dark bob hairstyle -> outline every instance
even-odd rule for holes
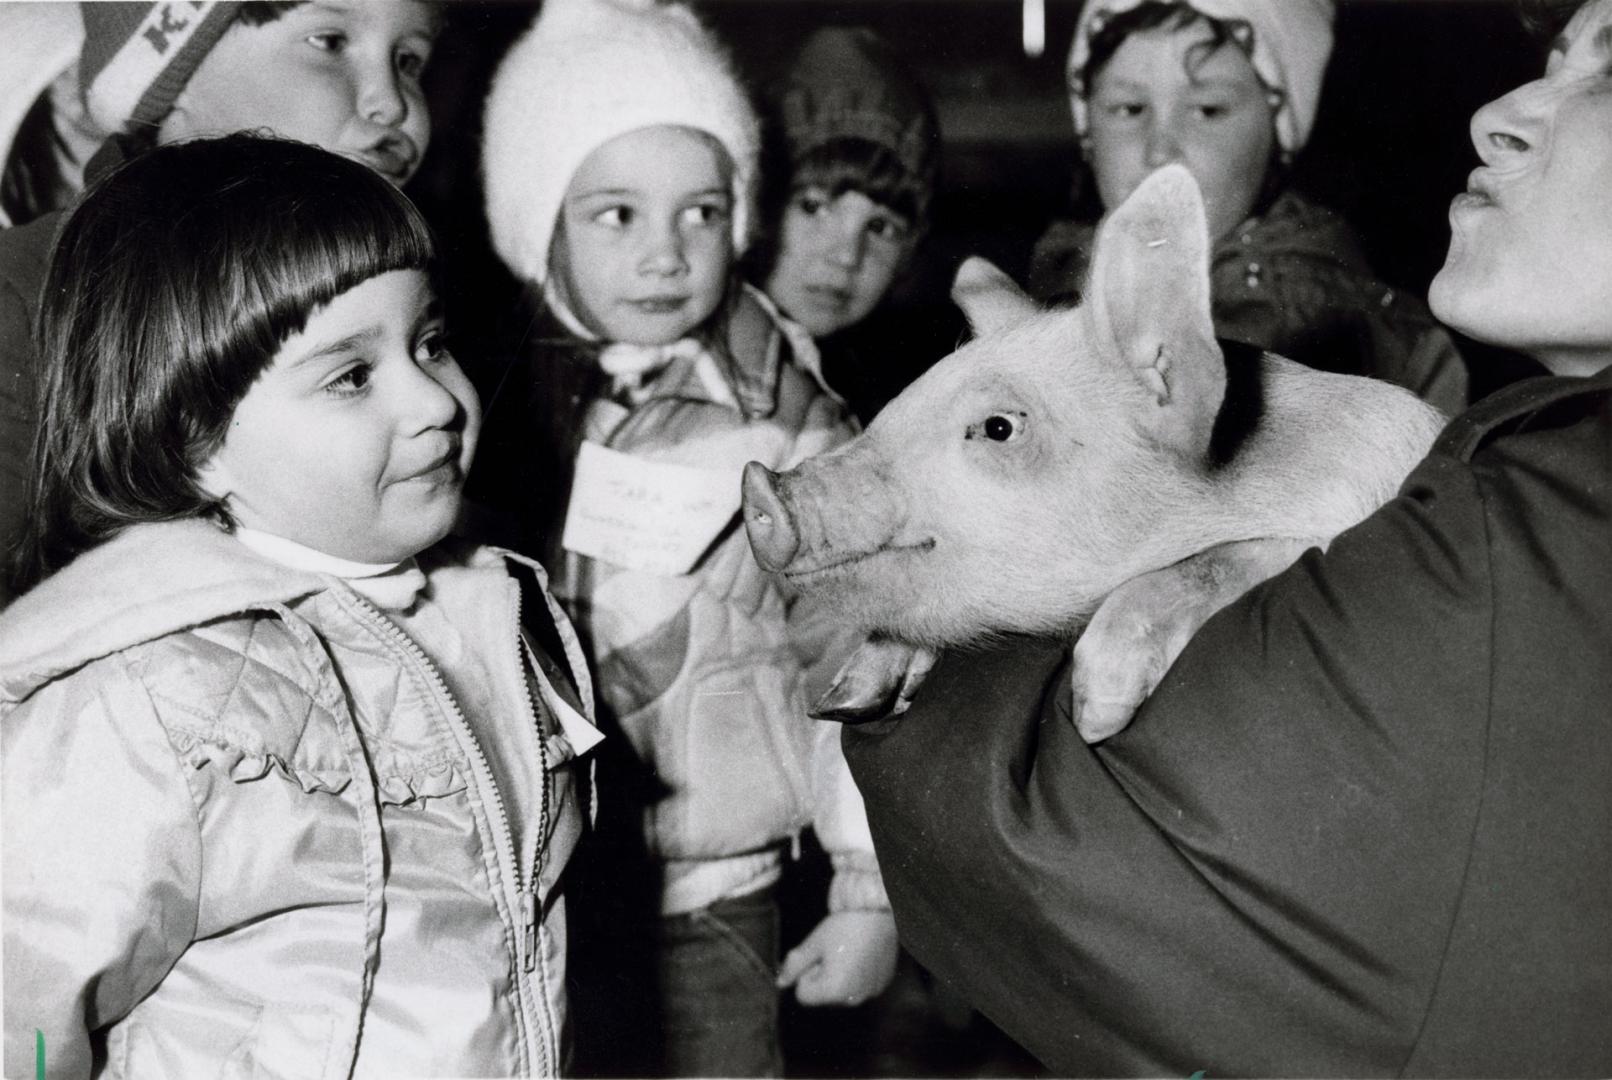
[[[344,292],[381,273],[405,269],[431,270],[435,254],[427,225],[407,198],[368,167],[305,144],[241,134],[159,147],[125,164],[89,189],[66,219],[50,258],[38,328],[42,369],[38,429],[30,490],[31,514],[16,563],[16,582],[23,589],[131,524],[206,515],[229,519],[197,483],[197,470],[220,445],[235,407],[287,339],[303,329],[312,314]]]

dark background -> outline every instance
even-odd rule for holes
[[[896,301],[897,317],[940,322],[933,335],[915,334],[913,349],[939,354],[958,332],[942,301],[953,268],[968,253],[984,254],[1021,278],[1036,237],[1052,218],[1068,211],[1078,163],[1064,89],[1063,65],[1079,7],[1079,0],[1046,0],[1046,52],[1032,60],[1021,47],[1021,3],[1010,0],[694,0],[733,48],[743,74],[757,91],[777,75],[809,30],[828,23],[872,26],[906,58],[935,95],[943,136],[942,174],[930,238]],[[1539,72],[1545,49],[1522,30],[1515,5],[1505,0],[1341,0],[1336,43],[1311,144],[1297,162],[1294,182],[1355,224],[1379,278],[1423,296],[1448,242],[1447,205],[1477,161],[1467,133],[1474,109]],[[449,22],[428,78],[435,123],[433,145],[424,168],[410,189],[442,234],[450,269],[447,291],[464,344],[459,353],[473,365],[499,348],[492,334],[518,291],[488,251],[479,198],[480,105],[499,56],[532,17],[533,4],[461,0],[449,6]],[[1478,389],[1486,390],[1514,373],[1508,360],[1474,348],[1469,355]]]

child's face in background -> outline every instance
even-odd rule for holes
[[[1612,352],[1612,0],[1600,0],[1581,6],[1551,50],[1543,76],[1482,107],[1471,120],[1471,137],[1482,163],[1451,207],[1452,240],[1446,261],[1430,286],[1429,301],[1437,317],[1471,336],[1529,353],[1558,374],[1589,375],[1603,368]]]
[[[315,0],[284,12],[277,20],[256,27],[237,20],[202,61],[157,131],[159,143],[263,128],[283,137],[310,143],[365,163],[401,186],[416,171],[430,139],[430,121],[420,81],[437,35],[438,17],[433,9],[415,0],[382,3]]]
[[[200,471],[205,490],[224,499],[236,522],[351,561],[393,563],[418,553],[446,535],[455,523],[479,428],[480,410],[473,389],[446,346],[440,305],[424,272],[404,270],[380,274],[345,292],[310,317],[304,330],[288,339],[236,407],[224,442]]]
[[[1197,19],[1177,29],[1158,28],[1129,35],[1096,74],[1090,89],[1088,157],[1103,205],[1111,210],[1121,204],[1147,175],[1166,164],[1179,161],[1189,168],[1204,195],[1211,237],[1222,238],[1248,218],[1259,195],[1275,147],[1274,114],[1265,89],[1246,54],[1229,42],[1207,52],[1213,31]]]
[[[913,241],[912,223],[905,217],[858,191],[847,191],[834,199],[821,187],[807,186],[792,192],[781,222],[778,251],[766,287],[768,294],[792,318],[817,338],[854,325],[870,314],[886,294],[910,252]]]
[[[572,178],[561,208],[551,267],[552,281],[572,313],[603,340],[648,345],[668,344],[682,338],[705,322],[723,300],[733,256],[731,168],[725,152],[709,137],[688,129],[663,125],[633,131],[610,140],[587,157]]]

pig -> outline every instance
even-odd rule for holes
[[[1100,227],[1083,304],[1044,311],[987,261],[972,258],[961,266],[952,292],[974,331],[974,339],[938,363],[881,412],[858,438],[779,475],[752,461],[743,476],[743,518],[757,562],[873,638],[860,660],[909,697],[923,664],[902,673],[914,650],[970,645],[1011,633],[1073,640],[1111,594],[1130,583],[1132,605],[1167,609],[1176,595],[1200,594],[1205,610],[1160,643],[1118,614],[1108,636],[1109,661],[1141,642],[1153,650],[1121,678],[1126,717],[1185,642],[1180,631],[1312,545],[1323,544],[1386,501],[1429,448],[1446,419],[1410,392],[1378,380],[1322,372],[1251,348],[1221,347],[1210,317],[1208,233],[1201,195],[1185,166],[1170,165],[1152,174]],[[1094,721],[1093,737],[1123,720]],[[835,712],[833,691],[818,711]]]

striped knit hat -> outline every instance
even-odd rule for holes
[[[157,125],[170,113],[173,103],[204,58],[233,23],[241,3],[210,0],[167,0],[158,3],[98,2],[80,4],[86,34],[79,69],[80,84],[90,117],[108,133],[130,133]]]

